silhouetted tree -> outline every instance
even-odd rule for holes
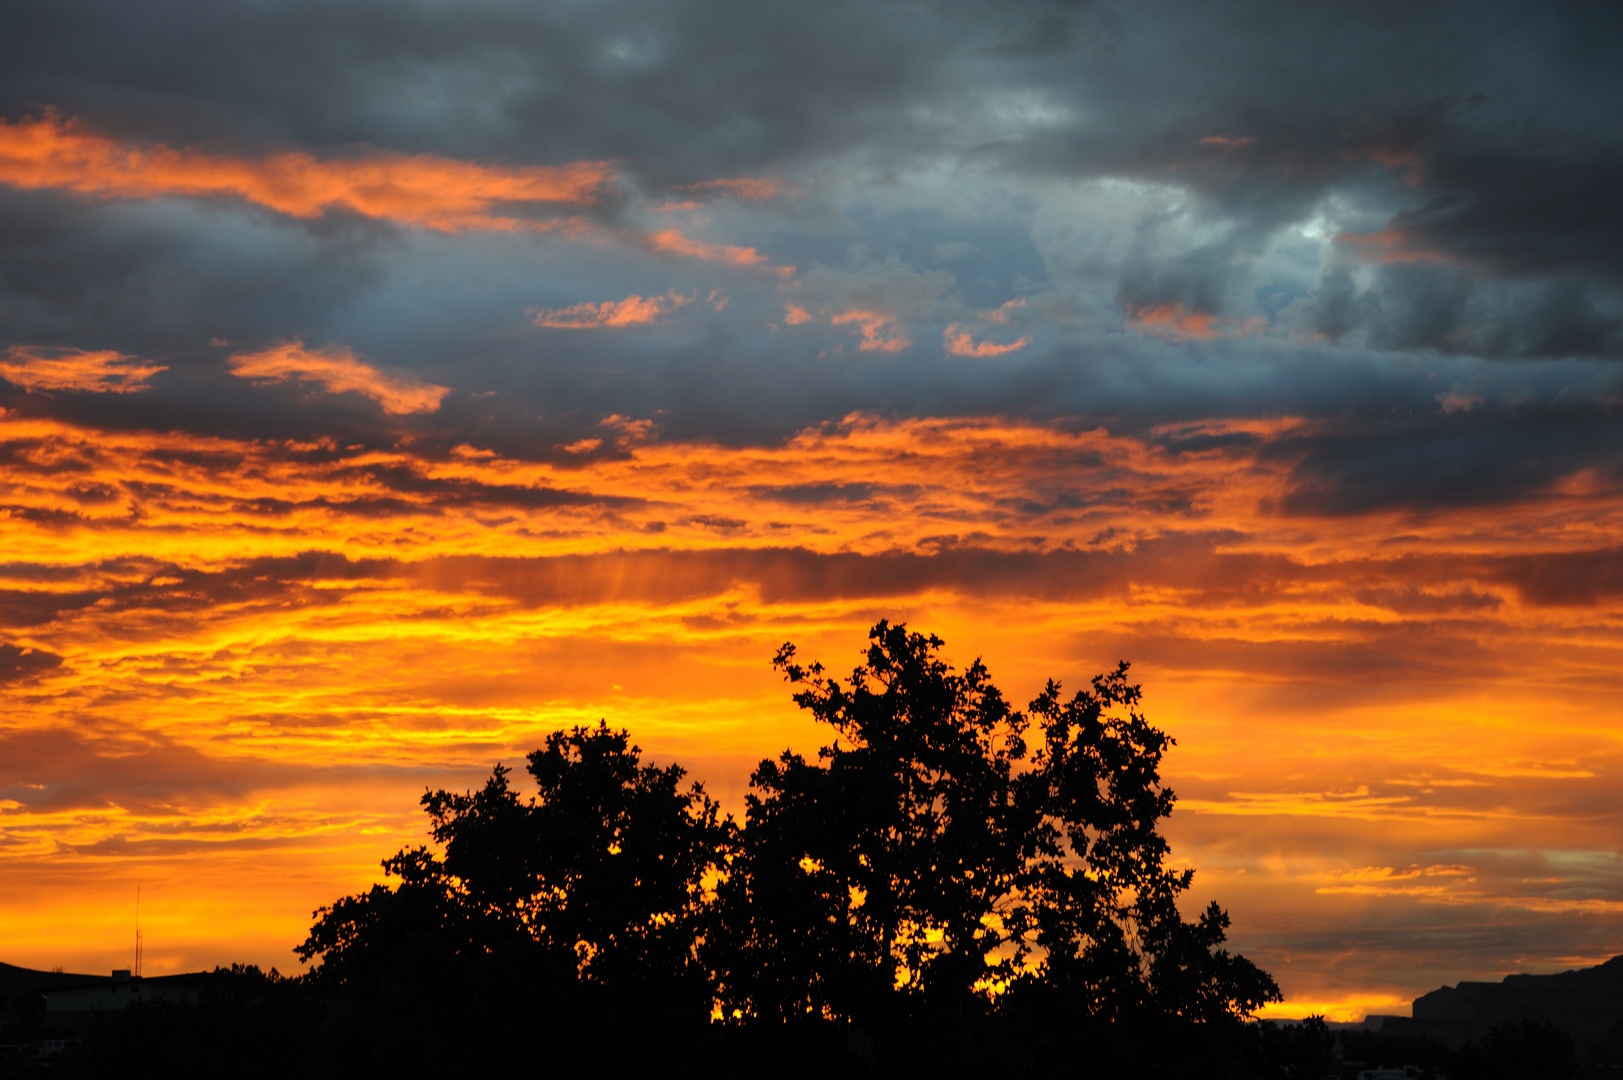
[[[1248,1075],[1279,1078],[1283,1080],[1324,1080],[1338,1076],[1340,1069],[1335,1038],[1323,1016],[1311,1016],[1299,1022],[1287,1023],[1260,1021],[1249,1027]]]
[[[771,1019],[834,1018],[893,1024],[925,1008],[971,995],[989,972],[983,960],[1007,935],[991,918],[1021,871],[1021,840],[1036,822],[1029,808],[1010,799],[1012,765],[1024,755],[1023,717],[1009,709],[979,663],[957,676],[932,655],[936,645],[881,623],[866,665],[856,669],[849,689],[793,662],[794,646],[784,645],[775,662],[793,683],[808,685],[794,699],[840,735],[814,765],[791,751],[760,765],[752,777],[742,855],[722,889],[724,929],[717,942],[732,952],[722,964],[721,1006],[728,1016]]]
[[[1036,753],[1027,752],[1028,716],[1009,707],[979,660],[959,674],[938,657],[943,642],[882,621],[872,629],[866,659],[844,684],[797,660],[793,644],[781,648],[774,663],[799,690],[794,700],[836,733],[814,764],[792,751],[760,764],[752,778],[741,851],[720,891],[720,925],[708,941],[724,1016],[741,1024],[839,1020],[886,1032],[918,1024],[959,1034],[999,1017],[1108,1023],[1154,1016],[1188,1025],[1231,1021],[1280,996],[1272,980],[1248,961],[1221,950],[1228,919],[1214,903],[1193,923],[1181,920],[1175,903],[1192,876],[1166,868],[1167,845],[1156,829],[1174,798],[1160,783],[1158,765],[1170,739],[1135,712],[1140,689],[1125,682],[1126,664],[1065,701],[1052,681],[1029,708],[1039,725]]]
[[[1338,1035],[1342,1056],[1347,1062],[1370,1068],[1414,1066],[1426,1080],[1441,1074],[1461,1080],[1457,1073],[1457,1051],[1446,1043],[1430,1036],[1418,1036],[1378,1030],[1344,1030]]]
[[[515,1067],[544,1026],[555,1064],[673,1066],[629,1047],[699,1047],[747,1072],[857,1068],[959,1074],[978,1060],[1023,1070],[1065,1067],[1082,1032],[1099,1067],[1147,1074],[1134,1061],[1169,1062],[1196,1049],[1237,1075],[1263,1058],[1239,1036],[1238,1019],[1279,993],[1267,974],[1221,948],[1229,920],[1215,904],[1187,923],[1176,908],[1192,873],[1170,869],[1158,825],[1174,804],[1158,773],[1170,738],[1144,721],[1124,664],[1067,699],[1052,681],[1025,712],[1010,708],[980,660],[958,673],[939,657],[943,642],[882,621],[871,630],[865,660],[843,684],[783,645],[773,663],[796,688],[795,701],[835,732],[814,763],[789,751],[755,769],[742,831],[676,766],[644,765],[625,733],[599,727],[554,733],[528,760],[538,793],[521,799],[500,765],[480,791],[425,793],[436,848],[408,848],[383,864],[398,881],[322,908],[299,955],[319,962],[308,982],[330,1000],[323,1055],[333,1071],[471,1075]]]
[[[1480,1042],[1469,1042],[1459,1051],[1450,1074],[1462,1080],[1567,1080],[1579,1074],[1574,1042],[1571,1034],[1550,1023],[1525,1020],[1519,1023],[1507,1022],[1494,1025]]]
[[[553,733],[528,762],[539,793],[522,800],[499,764],[482,790],[462,794],[432,790],[422,798],[443,858],[424,847],[403,851],[383,864],[399,886],[378,886],[321,910],[299,956],[321,961],[310,977],[315,985],[361,1004],[360,1030],[387,1015],[408,1018],[417,1052],[409,1063],[373,1059],[374,1066],[410,1070],[442,1058],[478,1058],[480,1037],[548,1025],[581,1045],[587,1032],[621,1024],[632,1015],[645,1037],[680,1037],[708,1024],[713,999],[710,977],[695,956],[707,914],[706,878],[724,864],[737,832],[697,782],[683,790],[681,767],[644,765],[627,735],[603,726]],[[423,1040],[448,1026],[462,1033],[458,1045],[424,1059]],[[364,1043],[364,1032],[351,1032],[343,1040]]]

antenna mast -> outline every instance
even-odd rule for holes
[[[142,934],[140,927],[140,888],[138,884],[137,891],[136,928],[135,955],[133,976],[139,979],[142,975],[142,955],[143,951]]]

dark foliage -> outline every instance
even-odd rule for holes
[[[1343,1032],[1340,1037],[1343,1059],[1371,1068],[1412,1066],[1419,1070],[1422,1078],[1446,1077],[1450,1080],[1569,1080],[1581,1074],[1572,1035],[1551,1024],[1529,1020],[1494,1025],[1481,1040],[1469,1040],[1457,1048],[1433,1038],[1376,1032]],[[1590,1059],[1606,1070],[1605,1044],[1592,1049]]]
[[[1570,1034],[1547,1022],[1542,1023],[1530,1021],[1496,1024],[1479,1043],[1467,1043],[1460,1051],[1449,1075],[1460,1080],[1567,1080],[1579,1073],[1574,1043]]]
[[[1073,1059],[1077,1034],[1087,1031],[1096,1063],[1107,1048],[1119,1048],[1128,1071],[1146,1046],[1236,1041],[1238,1019],[1279,994],[1270,977],[1220,948],[1228,918],[1214,905],[1193,922],[1182,921],[1176,903],[1192,874],[1168,870],[1157,824],[1171,809],[1174,796],[1160,785],[1158,765],[1171,740],[1138,715],[1139,689],[1126,681],[1126,664],[1066,700],[1052,682],[1024,714],[1010,708],[979,661],[957,674],[939,658],[942,641],[881,622],[871,632],[867,656],[843,684],[817,664],[801,665],[788,644],[775,661],[797,690],[795,701],[835,732],[815,763],[788,751],[754,773],[740,851],[718,893],[718,932],[705,943],[727,1023],[800,1029],[818,1023],[846,1024],[883,1058],[887,1073],[936,1058],[925,1073],[984,1056],[1007,1067],[1013,1054],[1032,1068],[1058,1067]]]
[[[1455,1052],[1448,1044],[1427,1036],[1400,1035],[1373,1031],[1344,1031],[1339,1036],[1343,1059],[1370,1068],[1394,1068],[1412,1066],[1420,1070],[1423,1076],[1434,1077],[1440,1074],[1454,1077],[1453,1071]]]
[[[442,858],[423,847],[401,852],[383,865],[399,886],[380,886],[322,909],[299,955],[322,961],[307,979],[334,1002],[322,1056],[340,1073],[386,1072],[394,1076],[480,1075],[533,1063],[535,1038],[548,1042],[550,1061],[569,1067],[674,1067],[667,1055],[703,1036],[713,1006],[710,979],[695,953],[709,915],[704,878],[721,872],[736,833],[697,783],[683,791],[681,767],[644,766],[625,734],[600,727],[555,733],[528,760],[538,795],[521,800],[501,765],[477,793],[428,792],[423,799]],[[636,1041],[623,1038],[629,1024],[640,1033]]]

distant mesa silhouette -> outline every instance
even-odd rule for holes
[[[1548,1024],[1571,1035],[1580,1053],[1609,1038],[1623,1019],[1623,954],[1597,966],[1547,975],[1511,974],[1499,982],[1464,981],[1429,992],[1413,1001],[1412,1016],[1370,1015],[1365,1026],[1386,1034],[1433,1038],[1453,1046],[1484,1038],[1494,1026],[1525,1021]]]

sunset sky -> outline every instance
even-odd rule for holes
[[[293,972],[313,908],[381,879],[380,859],[425,837],[424,787],[470,787],[559,728],[606,718],[660,762],[680,761],[736,814],[756,760],[825,743],[769,664],[780,643],[848,671],[877,618],[940,634],[959,667],[980,656],[1016,703],[1130,660],[1150,718],[1178,741],[1166,762],[1174,855],[1233,916],[1232,942],[1279,979],[1285,1016],[1395,1012],[1440,983],[1594,964],[1623,951],[1623,28],[1616,5],[1534,3],[828,2],[612,0],[218,3],[19,0],[0,7],[0,962],[100,973],[132,964],[137,886],[149,976],[245,961]]]

